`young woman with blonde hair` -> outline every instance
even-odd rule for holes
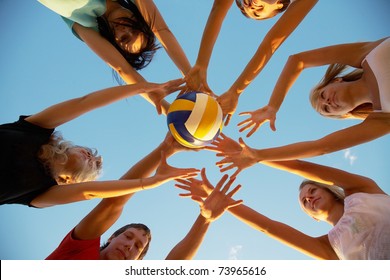
[[[249,115],[249,118],[239,123],[240,131],[250,130],[246,137],[251,137],[263,123],[269,121],[272,130],[276,130],[275,123],[277,114],[288,91],[304,69],[308,68],[329,65],[328,69],[320,83],[313,89],[310,95],[310,101],[315,110],[324,116],[338,119],[355,118],[367,120],[368,124],[373,122],[369,119],[380,113],[390,113],[390,63],[390,37],[374,41],[340,44],[307,51],[290,56],[278,80],[267,105],[254,111],[243,112],[239,115]],[[347,67],[353,67],[352,71],[345,73]],[[356,130],[356,136],[364,131]]]

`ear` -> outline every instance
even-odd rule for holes
[[[107,244],[110,244],[111,242],[115,237],[114,235],[111,235],[107,241]]]
[[[343,82],[343,79],[340,77],[336,77],[338,78],[334,78],[332,81],[332,83],[335,82],[340,83],[338,82]]]
[[[72,178],[68,175],[58,175],[57,180],[58,183],[63,184],[68,184],[72,183]]]

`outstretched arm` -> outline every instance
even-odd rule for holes
[[[229,212],[242,221],[251,227],[305,254],[315,258],[326,259],[337,259],[337,257],[330,245],[326,235],[319,237],[311,237],[283,223],[270,219],[247,206],[241,204],[237,206],[229,208]],[[198,180],[194,178],[187,180],[177,180],[179,184],[176,184],[176,186],[188,192],[180,195],[185,196],[191,196],[195,195],[205,197],[211,192],[213,191],[213,187],[208,182],[203,169],[201,172],[202,180]]]
[[[207,82],[207,70],[214,46],[227,13],[229,10],[234,0],[214,0],[214,3],[207,21],[203,34],[196,62],[189,72],[186,76],[187,85],[190,89],[194,90],[198,90],[206,92],[211,92]]]
[[[120,216],[128,200],[132,197],[134,193],[117,197],[103,199],[76,227],[73,233],[73,237],[78,239],[85,240],[93,239],[100,236],[110,228],[117,220]],[[142,159],[127,171],[120,179],[123,180],[129,180],[149,177],[153,171],[157,168],[161,161],[161,153],[163,152],[168,157],[181,150],[183,150],[180,146],[175,144],[173,138],[169,135],[168,135],[161,144],[149,154]]]
[[[230,213],[243,222],[251,227],[284,244],[304,254],[317,259],[339,259],[330,244],[327,235],[316,237],[309,236],[299,231],[298,230],[283,223],[270,219],[247,206],[243,205],[228,209]]]
[[[242,201],[233,201],[232,196],[240,189],[240,184],[231,191],[227,193],[235,179],[231,179],[225,184],[228,176],[223,176],[214,189],[214,187],[207,181],[208,183],[213,189],[206,197],[204,201],[200,196],[193,195],[192,198],[199,203],[201,209],[200,214],[184,239],[179,242],[171,251],[166,258],[168,260],[185,260],[192,259],[195,255],[199,248],[211,223],[217,219],[228,209],[242,203]],[[205,176],[205,168],[202,171],[202,177]]]
[[[218,152],[216,156],[225,157],[220,161],[215,164],[220,166],[222,172],[235,168],[238,168],[232,176],[236,176],[239,172],[259,162],[268,161],[278,161],[312,157],[334,152],[367,142],[383,136],[390,133],[390,113],[371,113],[362,123],[337,131],[317,140],[296,143],[278,147],[263,149],[254,149],[245,144],[241,137],[239,140],[239,144],[230,138],[223,135],[214,142],[215,147],[207,148]]]
[[[97,32],[93,29],[82,26],[74,22],[73,29],[78,35],[96,55],[97,55],[115,71],[119,74],[122,79],[128,84],[134,84],[138,83],[147,82],[125,59],[115,47],[108,41],[104,38]],[[162,107],[161,109],[158,103],[157,105],[149,93],[145,93],[141,92],[142,97],[155,106],[159,114],[160,112],[166,113],[169,107],[169,103],[165,100],[161,103]]]
[[[228,123],[231,116],[234,112],[236,108],[239,96],[252,81],[253,81],[266,65],[276,51],[282,44],[298,26],[319,0],[297,0],[291,4],[265,36],[254,55],[241,74],[229,89],[229,90],[218,98],[225,116],[228,115],[227,122]]]
[[[193,168],[177,168],[170,166],[167,164],[164,152],[161,156],[160,163],[154,176],[146,178],[142,178],[133,179],[126,176],[120,180],[88,182],[54,186],[44,193],[35,198],[30,204],[36,207],[47,207],[60,204],[64,204],[97,198],[103,198],[116,197],[131,194],[140,191],[157,187],[158,186],[173,179],[182,178],[190,178],[196,176],[200,170]]]
[[[378,193],[385,194],[375,182],[375,181],[367,177],[351,173],[338,169],[322,165],[300,160],[290,160],[286,161],[279,161],[261,162],[265,165],[289,172],[303,177],[308,179],[326,184],[338,186],[342,188],[347,196],[357,192],[372,193]]]
[[[341,150],[374,140],[390,133],[390,113],[372,113],[362,122],[356,125],[337,131],[317,140],[296,143],[279,147],[260,150],[256,151],[258,161],[283,160],[305,158],[317,156],[330,153]]]
[[[385,38],[372,42],[364,42],[344,44],[335,45],[307,51],[290,56],[279,77],[268,103],[265,107],[259,109],[251,112],[244,112],[239,115],[250,115],[250,117],[237,125],[243,126],[240,130],[240,132],[251,128],[251,130],[247,136],[248,137],[252,135],[265,121],[270,121],[271,129],[276,130],[275,125],[276,115],[280,108],[289,90],[298,78],[302,71],[308,68],[327,65],[337,63],[351,66],[357,68],[361,68],[361,63],[368,53],[386,39]]]
[[[147,21],[152,23],[152,30],[167,53],[168,55],[178,68],[184,76],[190,69],[191,65],[184,51],[174,35],[169,28],[160,12],[152,0],[136,0],[135,2],[141,13]]]
[[[154,91],[154,93],[160,101],[169,94],[180,89],[184,81],[183,79],[177,79],[161,84],[157,84],[144,82],[130,85],[119,86],[105,89],[91,93],[82,97],[72,99],[52,106],[38,113],[26,118],[27,121],[44,128],[55,128],[80,116],[88,112],[126,98],[133,96],[142,92],[149,92]]]

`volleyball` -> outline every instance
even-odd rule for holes
[[[192,91],[178,96],[172,103],[169,108],[167,115],[167,123],[169,130],[175,139],[177,141],[182,145],[189,148],[201,148],[212,142],[218,136],[222,129],[223,119],[222,109],[216,100],[212,97],[205,93]]]

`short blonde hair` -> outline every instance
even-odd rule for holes
[[[56,180],[58,184],[64,184],[67,182],[62,178],[61,178],[58,170],[54,170],[52,166],[54,162],[58,162],[64,164],[68,161],[68,157],[67,152],[72,148],[78,147],[73,144],[72,142],[64,140],[62,136],[59,132],[54,132],[51,136],[49,142],[46,144],[42,145],[38,153],[38,158],[42,163],[49,174]],[[86,163],[81,169],[75,170],[68,170],[71,174],[72,182],[76,183],[96,180],[100,176],[102,169],[102,158],[97,155],[97,151],[86,148],[86,149],[90,150],[92,155],[97,159],[90,164]]]

